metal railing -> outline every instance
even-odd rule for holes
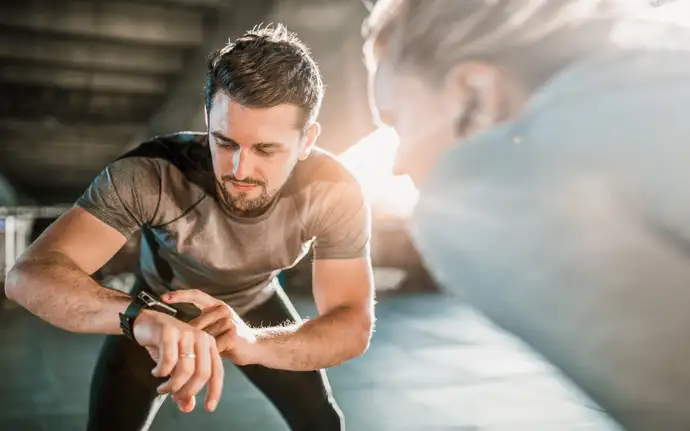
[[[12,267],[21,253],[25,250],[29,243],[29,238],[34,220],[41,218],[57,218],[71,208],[71,205],[57,205],[55,206],[0,206],[0,221],[4,227],[4,255],[2,261],[2,267],[0,273],[0,279],[3,279],[7,273]]]

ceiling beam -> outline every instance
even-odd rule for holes
[[[193,8],[197,8],[197,7],[210,9],[220,7],[225,5],[223,4],[231,3],[231,0],[144,0],[143,3],[152,4],[167,4],[171,5],[188,7]]]
[[[100,70],[132,72],[139,72],[145,74],[174,75],[181,69],[183,64],[183,51],[178,49],[149,46],[112,43],[102,41],[51,37],[38,33],[24,33],[19,35],[5,31],[0,33],[0,58],[9,62],[28,62],[49,65],[61,65],[74,68],[88,68]]]
[[[60,68],[52,66],[43,67],[37,66],[29,66],[14,64],[0,64],[0,81],[9,83],[53,85],[59,87],[71,89],[87,89],[97,91],[119,91],[131,93],[156,94],[163,94],[166,90],[166,80],[153,76],[120,73],[114,72],[102,72]]]
[[[29,30],[130,42],[169,46],[193,46],[199,44],[203,37],[203,11],[171,8],[159,5],[135,3],[97,2],[78,0],[45,2],[40,0],[25,0],[20,3],[12,2],[0,2],[0,24],[6,27]]]
[[[122,143],[105,144],[95,141],[90,143],[83,141],[78,143],[56,142],[51,142],[50,146],[40,143],[28,142],[20,143],[24,148],[15,147],[3,149],[0,164],[0,169],[10,177],[22,184],[44,183],[55,184],[82,179],[86,176],[91,178],[104,167],[122,154]],[[50,177],[45,173],[51,173]]]
[[[34,120],[41,120],[48,119],[62,123],[129,123],[143,121],[148,121],[151,114],[160,104],[162,99],[159,94],[127,93],[120,90],[95,92],[83,89],[79,90],[60,88],[52,86],[41,86],[34,83],[30,84],[0,84],[0,113],[0,117]]]
[[[10,141],[14,138],[24,139],[25,138],[32,139],[40,137],[47,137],[52,140],[66,140],[103,139],[104,137],[109,140],[119,137],[128,138],[139,133],[147,128],[147,124],[131,123],[122,123],[115,125],[97,125],[89,123],[75,124],[62,124],[55,121],[30,121],[22,120],[0,119],[0,134],[6,137],[9,141],[5,141],[5,146],[12,145]]]

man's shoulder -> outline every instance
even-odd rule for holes
[[[299,163],[294,170],[284,193],[293,198],[300,211],[306,218],[307,223],[318,220],[322,216],[333,212],[340,213],[349,213],[351,207],[359,208],[365,204],[365,197],[360,184],[353,174],[332,153],[316,147],[307,159]]]
[[[182,132],[173,134],[156,137],[141,143],[118,158],[110,166],[119,166],[119,169],[140,170],[156,170],[159,177],[171,177],[174,182],[188,182],[193,183],[205,190],[209,190],[209,179],[212,166],[206,133],[190,132]]]
[[[183,159],[190,156],[198,158],[203,156],[207,151],[207,134],[198,132],[180,132],[172,134],[157,136],[140,143],[119,157],[118,160],[137,157],[141,158],[158,159],[168,161],[177,165]]]
[[[339,184],[358,186],[359,184],[356,178],[336,156],[329,152],[316,146],[304,161],[299,162],[295,168],[293,175],[293,179],[297,186],[301,188],[317,185],[324,187]]]

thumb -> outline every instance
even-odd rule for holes
[[[204,311],[218,304],[218,300],[207,294],[196,289],[185,289],[169,292],[161,296],[161,299],[166,303],[191,303],[201,310]]]

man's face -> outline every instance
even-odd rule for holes
[[[208,115],[209,141],[216,181],[225,201],[231,209],[242,214],[249,214],[266,206],[285,183],[299,159],[306,156],[316,137],[312,128],[319,125],[313,125],[304,134],[301,123],[302,113],[300,108],[294,105],[284,104],[269,108],[249,108],[240,104],[221,92],[217,92]]]
[[[442,150],[454,144],[456,137],[456,118],[457,106],[449,103],[449,97],[420,78],[418,74],[395,69],[390,59],[381,58],[374,62],[369,62],[369,76],[370,104],[378,113],[380,121],[394,128],[399,136],[400,142],[395,167],[396,174],[408,174],[417,185],[421,183],[435,163]]]
[[[369,74],[369,86],[370,102],[382,122],[395,128],[400,140],[395,170],[399,174],[408,174],[418,186],[424,181],[444,150],[456,144],[460,140],[487,129],[505,115],[505,105],[509,95],[500,72],[492,66],[484,63],[470,62],[459,63],[437,82],[432,82],[429,72],[418,67],[400,66],[397,60],[383,51],[376,52],[368,50],[367,63]]]

